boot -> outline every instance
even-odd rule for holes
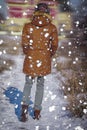
[[[40,110],[34,110],[34,118],[32,119],[36,119],[39,120],[41,116],[40,114]]]
[[[25,122],[28,120],[28,105],[22,105],[22,108],[20,121]]]

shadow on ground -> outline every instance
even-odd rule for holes
[[[20,120],[21,108],[21,102],[23,94],[21,91],[14,87],[11,87],[11,86],[7,88],[4,92],[4,93],[6,96],[6,98],[7,96],[11,104],[14,104],[15,113],[18,118],[18,120]],[[33,116],[33,109],[32,105],[33,103],[31,99],[30,100],[29,110],[29,114],[32,118]]]

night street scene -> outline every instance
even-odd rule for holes
[[[87,0],[0,0],[0,130],[87,130]],[[22,43],[22,34],[23,28],[25,23],[29,23],[32,19],[32,17],[35,8],[38,3],[45,3],[49,6],[50,10],[50,14],[52,18],[52,22],[56,27],[58,31],[58,47],[55,54],[52,56],[51,67],[51,71],[48,75],[44,76],[44,93],[43,97],[42,106],[41,116],[39,120],[33,119],[34,113],[34,105],[35,95],[36,89],[37,77],[34,79],[30,97],[28,112],[28,120],[25,122],[20,121],[20,119],[22,108],[21,109],[22,104],[23,90],[25,83],[25,75],[23,72],[23,64],[25,56],[23,52]],[[37,68],[41,68],[43,62],[39,60],[37,62]],[[44,28],[45,32],[45,38],[48,38],[49,34]],[[32,39],[31,38],[31,43],[35,44]],[[47,67],[45,69],[49,68],[49,66],[43,65]],[[37,55],[35,50],[33,53]],[[31,27],[31,34],[33,30]],[[43,39],[42,41],[43,45],[44,43]],[[47,62],[46,59],[43,60]],[[30,67],[32,68],[32,64]],[[38,25],[37,28],[38,31]],[[33,57],[28,57],[31,58]]]

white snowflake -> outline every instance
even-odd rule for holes
[[[47,33],[46,32],[45,37],[48,37],[49,35],[49,33]]]
[[[30,31],[33,31],[33,28],[30,28]]]
[[[78,21],[76,21],[77,26],[80,22]]]
[[[12,66],[10,66],[9,69],[12,70]]]
[[[30,59],[32,59],[32,57],[30,56],[27,57]]]
[[[49,112],[51,112],[55,111],[56,106],[55,108],[55,106],[51,106],[50,108],[49,106]]]
[[[47,126],[46,130],[50,130],[50,128],[51,127]]]
[[[56,97],[56,95],[52,95],[51,98],[51,100],[54,100]]]
[[[3,61],[3,64],[6,64],[6,61]]]
[[[35,130],[39,130],[39,126],[35,126]]]
[[[30,35],[27,35],[27,38],[30,38]]]
[[[70,34],[73,34],[73,31],[70,31]]]
[[[75,60],[78,61],[78,57],[76,57]]]
[[[17,96],[18,97],[21,95],[18,93]]]
[[[0,51],[0,55],[2,55],[2,51]]]
[[[0,41],[0,45],[3,44],[4,41],[1,39]]]
[[[71,51],[68,52],[70,56],[72,53]]]
[[[70,3],[71,2],[67,1],[67,5],[70,5]]]
[[[39,29],[38,25],[37,27],[36,25],[36,29]]]
[[[18,105],[15,105],[16,110],[18,107]]]
[[[3,50],[3,54],[6,54],[6,50]]]
[[[42,24],[42,21],[39,21],[39,24]]]
[[[61,46],[62,49],[64,49],[64,46]]]
[[[33,41],[31,38],[29,41],[30,45],[32,45]]]
[[[15,36],[16,40],[18,37],[19,36]]]
[[[34,65],[30,64],[30,68],[34,67],[32,66]]]
[[[64,96],[64,99],[67,99],[67,96]]]
[[[51,59],[55,62],[56,60],[56,58]]]
[[[67,25],[63,24],[62,27],[65,27]]]
[[[37,63],[37,67],[40,67],[42,65],[42,61],[38,60],[35,62]]]
[[[13,47],[13,50],[17,50],[17,47]]]
[[[85,129],[81,128],[81,126],[78,126],[74,129],[77,130],[83,130]]]
[[[1,4],[0,6],[0,10],[2,8]]]
[[[66,109],[66,107],[62,107],[62,110],[65,111]]]
[[[59,30],[62,32],[65,30],[62,28]]]
[[[8,82],[7,85],[9,86],[11,83],[12,82]]]
[[[49,30],[45,28],[42,30],[47,31]]]
[[[11,24],[14,24],[14,20],[11,20]]]
[[[23,12],[23,16],[26,16],[28,14],[25,12]]]
[[[72,45],[71,41],[70,43],[69,41],[68,45]]]
[[[78,84],[82,86],[83,85],[82,82],[78,82],[80,83]]]
[[[76,61],[73,61],[73,64],[76,64]]]
[[[68,90],[69,91],[72,89],[69,87]]]

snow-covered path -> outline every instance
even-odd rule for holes
[[[87,130],[87,120],[85,119],[81,119],[73,117],[71,115],[69,111],[65,110],[65,107],[67,103],[67,101],[64,97],[63,93],[61,89],[61,85],[62,85],[61,81],[59,80],[61,76],[60,72],[56,72],[54,69],[52,72],[52,74],[51,74],[46,77],[45,84],[45,89],[43,103],[43,109],[41,113],[42,116],[40,120],[39,121],[35,120],[33,120],[31,116],[29,116],[29,120],[25,123],[20,122],[17,117],[15,113],[15,105],[14,105],[10,103],[8,98],[3,94],[3,90],[2,88],[6,89],[7,88],[10,86],[17,88],[21,91],[23,91],[24,82],[25,76],[22,72],[22,65],[24,56],[20,54],[17,56],[11,56],[9,57],[14,59],[16,64],[13,67],[11,71],[6,71],[1,75],[0,76],[0,130]],[[32,91],[31,98],[32,96],[32,101],[34,100],[35,84],[34,84]]]

